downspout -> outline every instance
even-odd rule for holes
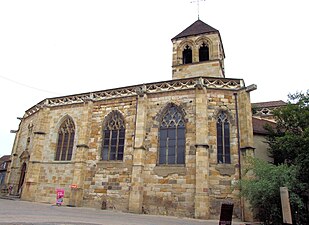
[[[238,106],[238,95],[236,92],[232,94],[235,96],[235,102],[236,120],[237,138],[238,147],[237,145],[238,154],[238,160],[239,178],[239,189],[241,193],[242,187],[241,182],[242,178],[241,167],[241,161],[240,144],[240,134],[239,123]],[[244,209],[242,197],[240,197],[240,201],[241,215],[241,219],[243,222],[244,218]]]
[[[135,123],[134,133],[133,148],[134,151],[136,140],[136,135],[137,121],[137,117],[138,103],[138,95],[136,95],[136,101],[135,112],[134,125]]]

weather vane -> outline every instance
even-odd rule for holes
[[[196,0],[189,2],[192,3],[197,3],[197,7],[198,17],[199,20],[199,13],[200,5],[200,1],[207,1],[205,0]]]

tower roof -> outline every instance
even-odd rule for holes
[[[196,21],[180,33],[173,38],[172,39],[172,40],[189,36],[202,34],[207,33],[214,33],[219,32],[218,30],[210,26],[202,21],[198,19],[197,21]]]

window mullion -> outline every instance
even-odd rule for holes
[[[68,137],[66,149],[66,153],[65,160],[68,160],[69,147],[70,143],[71,134],[68,129]]]
[[[168,146],[169,142],[169,138],[167,135],[166,143],[166,147],[165,145],[166,149],[166,154],[165,158],[166,156],[165,163],[166,164],[168,164],[168,155],[169,151]],[[168,132],[167,130],[167,134],[168,136]]]
[[[64,141],[65,137],[65,133],[63,131],[61,135],[62,135],[62,136],[61,150],[60,151],[59,160],[62,161],[62,153],[64,149],[63,150],[64,146],[63,148],[64,144],[65,139]]]
[[[178,128],[176,124],[175,131],[175,164],[177,164],[178,160],[177,162],[178,156],[178,129],[176,128]]]
[[[112,135],[112,130],[109,130],[109,140],[108,151],[107,160],[110,160],[111,147]]]
[[[56,155],[55,160],[60,160],[61,148],[62,138],[61,133],[58,132],[58,139],[57,144]]]
[[[116,160],[118,160],[118,154],[119,140],[119,135],[120,131],[118,128],[117,133],[116,147],[115,156]]]
[[[225,135],[224,122],[221,123],[222,129],[221,127],[222,131],[222,155],[223,163],[227,163],[225,161]]]

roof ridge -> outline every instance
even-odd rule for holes
[[[172,39],[172,40],[189,36],[191,36],[206,33],[210,33],[219,32],[218,30],[209,25],[202,21],[203,20],[198,19],[192,24],[177,35],[173,38]]]
[[[275,100],[273,101],[269,101],[257,102],[251,103],[254,104],[258,104],[265,103],[278,102],[287,103],[282,100]]]

